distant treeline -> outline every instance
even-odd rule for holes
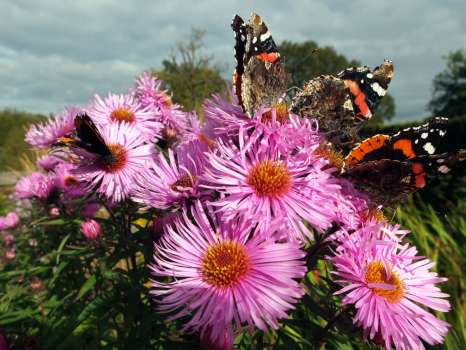
[[[43,121],[47,118],[45,115],[28,113],[9,109],[0,111],[0,171],[7,171],[13,169],[17,170],[21,169],[19,159],[25,154],[26,156],[32,154],[29,146],[24,140],[25,132],[30,124]]]

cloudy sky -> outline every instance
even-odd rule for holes
[[[12,107],[32,112],[55,113],[68,104],[85,104],[93,93],[123,92],[131,85],[135,76],[148,67],[159,67],[161,60],[169,55],[174,45],[188,36],[192,27],[207,29],[205,44],[208,49],[225,68],[225,77],[233,71],[234,59],[232,54],[233,38],[229,27],[232,16],[237,13],[247,18],[253,9],[264,18],[277,42],[284,40],[301,41],[312,39],[325,46],[329,45],[350,58],[355,58],[371,66],[378,65],[385,58],[393,59],[395,66],[395,76],[390,89],[395,98],[397,109],[397,119],[416,119],[427,115],[425,108],[430,96],[432,78],[445,67],[443,57],[450,51],[466,47],[466,0],[435,0],[347,1],[332,0],[312,1],[301,0],[287,1],[240,1],[200,0],[193,2],[177,0],[160,1],[150,0],[127,1],[105,0],[50,0],[44,1],[0,0],[0,109]]]

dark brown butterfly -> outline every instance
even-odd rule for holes
[[[90,153],[97,155],[104,165],[111,167],[114,163],[118,161],[117,157],[112,151],[112,147],[106,144],[106,143],[100,132],[90,117],[86,114],[81,114],[76,116],[74,122],[76,130],[76,134],[68,137],[61,137],[56,144],[58,146],[62,146],[75,147],[83,149]]]

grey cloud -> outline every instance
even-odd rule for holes
[[[207,29],[206,47],[226,69],[225,76],[230,75],[234,64],[232,52],[233,40],[229,25],[234,13],[246,16],[253,10],[262,15],[268,24],[277,42],[287,39],[297,41],[312,39],[323,45],[333,46],[340,52],[374,67],[385,58],[393,58],[395,65],[395,77],[390,90],[396,101],[398,118],[414,118],[426,115],[425,107],[430,97],[432,77],[444,67],[443,57],[450,51],[466,46],[466,1],[435,1],[415,0],[411,1],[395,0],[390,2],[366,1],[316,1],[296,0],[292,2],[262,0],[250,2],[203,0],[191,3],[180,0],[156,1],[59,1],[17,1],[0,2],[0,10],[3,20],[0,25],[0,108],[9,107],[42,112],[56,112],[69,103],[85,104],[95,92],[104,94],[108,91],[123,92],[128,89],[139,72],[150,67],[159,66],[163,58],[167,57],[175,43],[184,39],[193,26]]]

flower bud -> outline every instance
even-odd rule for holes
[[[82,223],[81,226],[81,230],[84,235],[85,236],[89,239],[95,239],[99,237],[101,232],[101,228],[100,224],[96,221],[92,219],[88,219]]]

